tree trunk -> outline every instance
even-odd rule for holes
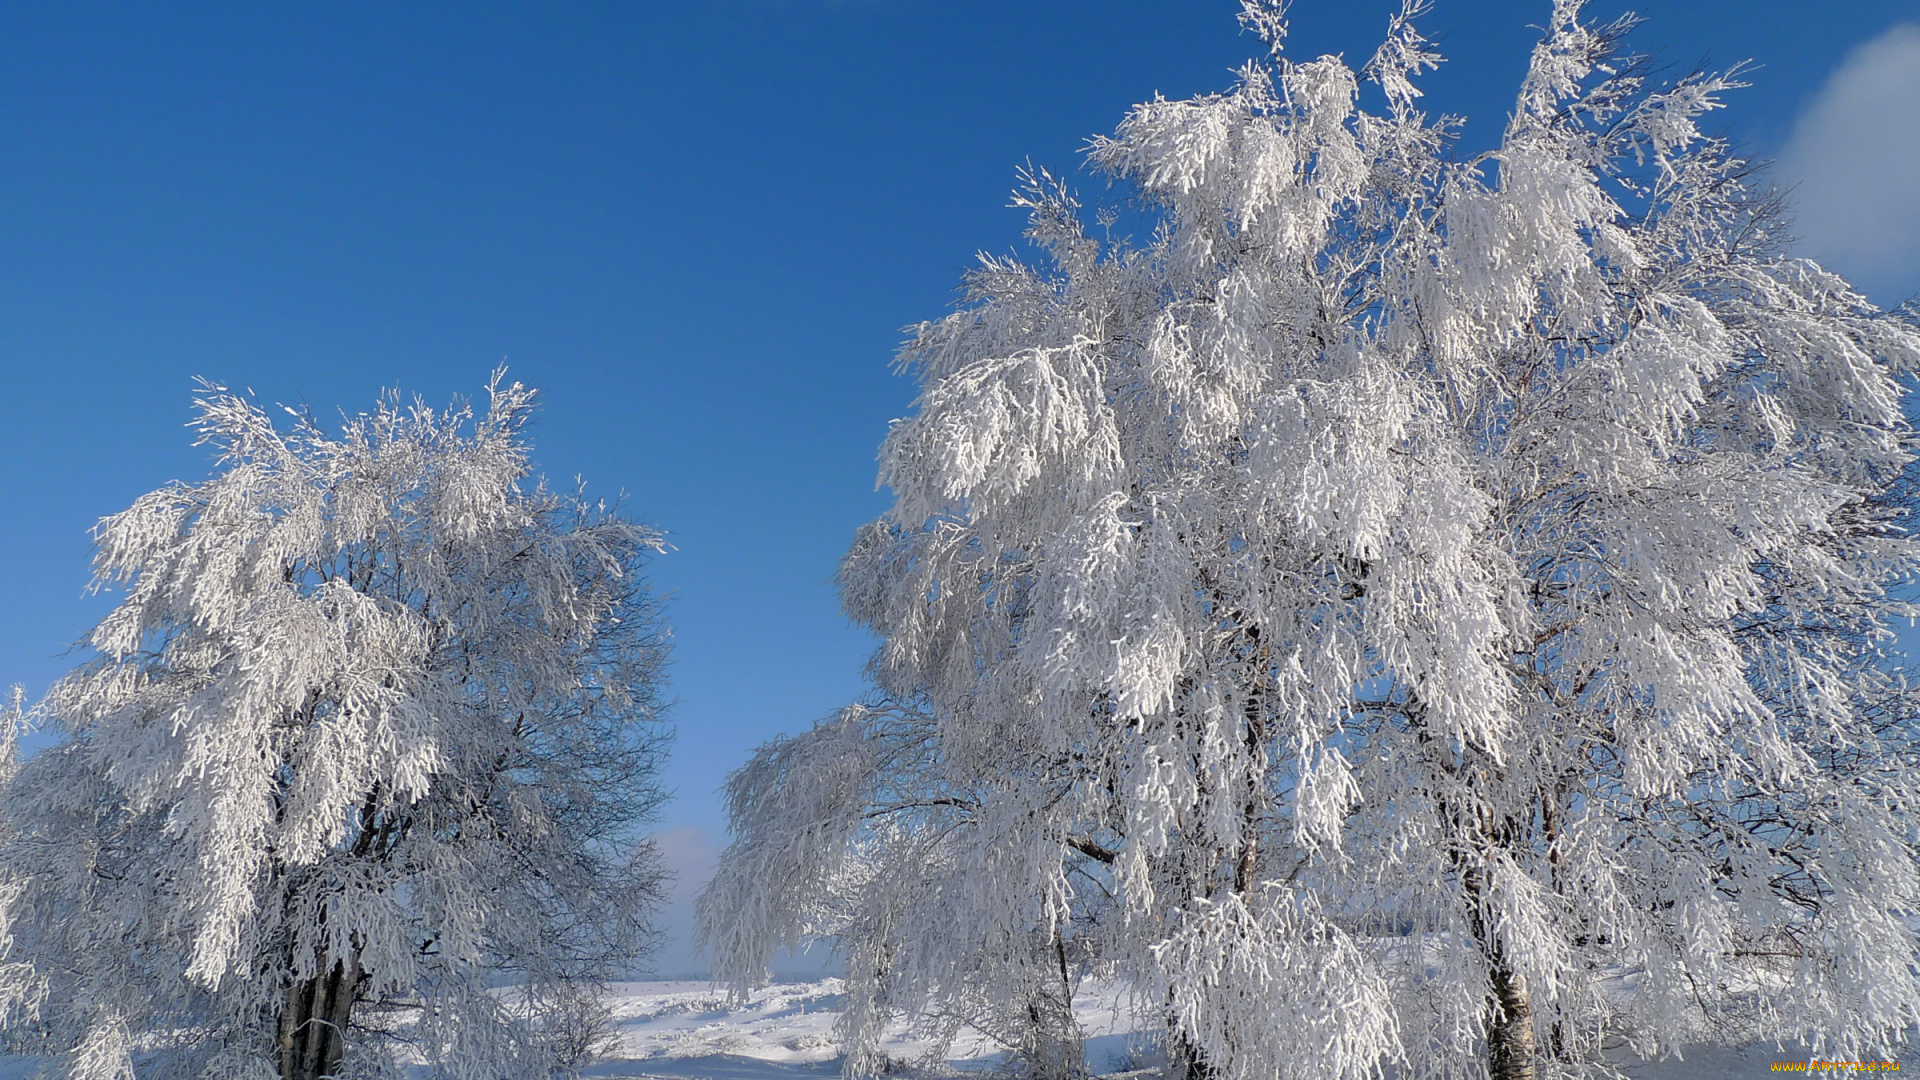
[[[1216,1073],[1183,1029],[1179,1028],[1176,1021],[1168,1048],[1170,1061],[1169,1075],[1180,1080],[1216,1080]]]
[[[1535,1045],[1530,994],[1524,976],[1510,970],[1502,963],[1497,963],[1491,974],[1491,984],[1496,1010],[1490,1022],[1487,1038],[1490,1080],[1536,1080]]]
[[[1166,1076],[1171,1080],[1216,1080],[1217,1072],[1205,1058],[1183,1025],[1172,1003],[1170,990],[1166,1016],[1167,1028],[1165,1047],[1167,1062]]]
[[[1029,997],[1027,1005],[1027,1044],[1021,1051],[1033,1080],[1085,1080],[1089,1076],[1085,1059],[1084,1035],[1072,1011],[1073,987],[1062,934],[1056,926],[1050,940],[1054,971],[1039,980]]]
[[[279,1080],[325,1080],[336,1075],[345,1052],[345,1032],[351,1017],[351,1010],[363,975],[356,960],[351,965],[339,960],[323,974],[288,987],[279,1026]]]
[[[1485,1037],[1489,1076],[1493,1080],[1535,1080],[1537,1073],[1531,997],[1524,974],[1514,970],[1497,941],[1492,938],[1479,905],[1486,893],[1486,881],[1479,868],[1468,868],[1462,876],[1465,887],[1475,903],[1470,910],[1470,925],[1473,935],[1489,964],[1490,1015]]]
[[[1033,1080],[1086,1080],[1085,1047],[1076,1019],[1072,1015],[1070,1002],[1063,1000],[1049,988],[1035,991],[1028,1001],[1029,1043],[1023,1053]]]

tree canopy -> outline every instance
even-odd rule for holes
[[[219,456],[211,479],[154,490],[96,528],[95,584],[124,594],[87,640],[96,656],[57,684],[38,710],[63,738],[21,764],[4,793],[0,935],[33,970],[33,979],[0,978],[0,1020],[14,1009],[21,1044],[61,1054],[80,1080],[126,1077],[137,1057],[154,1075],[295,1080],[393,1074],[398,1043],[451,1077],[523,1080],[550,1067],[600,983],[643,949],[662,872],[637,830],[663,796],[655,782],[666,736],[656,722],[666,637],[638,570],[661,539],[605,505],[530,481],[524,432],[534,394],[495,375],[489,408],[436,410],[391,396],[332,436],[303,414],[284,432],[253,401],[210,385],[198,399],[197,433]]]
[[[1147,236],[1115,236],[1115,208],[1087,215],[1065,183],[1035,170],[1019,193],[1042,264],[984,256],[956,313],[914,329],[899,358],[921,395],[881,450],[894,507],[858,536],[840,575],[847,611],[880,635],[873,700],[761,751],[730,783],[733,841],[703,899],[704,927],[726,977],[749,987],[779,946],[830,936],[848,955],[850,1073],[876,1070],[875,1024],[895,1010],[1004,1021],[1036,1045],[1075,1037],[1057,1005],[1089,971],[1130,981],[1193,1077],[1522,1077],[1584,1074],[1617,1040],[1646,1055],[1732,1038],[1804,1038],[1820,1056],[1865,1057],[1920,1020],[1914,700],[1888,653],[1918,552],[1905,517],[1913,443],[1901,402],[1920,355],[1915,320],[1879,311],[1832,272],[1786,254],[1777,203],[1701,120],[1739,81],[1703,71],[1658,86],[1621,45],[1633,22],[1587,23],[1578,0],[1557,0],[1497,150],[1459,160],[1451,120],[1420,111],[1419,74],[1437,62],[1409,1],[1361,72],[1335,57],[1288,59],[1282,3],[1245,0],[1243,18],[1272,48],[1224,93],[1141,104],[1088,157],[1146,215]],[[1034,1052],[1037,1071],[1078,1067]]]

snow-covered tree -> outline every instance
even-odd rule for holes
[[[96,527],[95,585],[125,592],[87,641],[97,657],[56,684],[38,710],[63,739],[23,762],[5,790],[4,889],[16,894],[0,933],[43,982],[12,993],[22,1009],[44,996],[29,1034],[78,1080],[141,1076],[302,1080],[391,1074],[399,1052],[461,1078],[544,1076],[570,1034],[558,1027],[643,948],[661,877],[651,846],[635,831],[663,797],[655,782],[666,735],[655,721],[666,636],[638,569],[661,540],[605,504],[557,494],[530,479],[523,433],[534,395],[495,376],[489,410],[436,410],[390,397],[331,437],[303,415],[283,432],[252,402],[212,385],[198,398],[199,439],[219,452],[212,479],[154,490]]]
[[[1497,150],[1458,161],[1451,120],[1419,112],[1417,76],[1436,61],[1404,7],[1366,68],[1282,56],[1282,3],[1245,0],[1243,18],[1273,49],[1226,93],[1139,105],[1089,156],[1154,223],[1143,243],[1090,236],[1070,192],[1040,173],[1019,194],[1047,265],[984,257],[958,313],[918,327],[899,358],[922,392],[881,453],[895,506],[856,540],[841,573],[847,610],[879,634],[875,702],[761,750],[729,787],[734,839],[703,899],[703,923],[724,977],[750,986],[778,946],[831,935],[848,955],[850,1071],[872,1067],[872,1026],[893,1011],[951,1015],[1058,994],[1088,969],[1123,977],[1166,1024],[1169,1055],[1191,1077],[1520,1077],[1585,1075],[1617,1041],[1647,1055],[1739,1038],[1805,1039],[1821,1057],[1869,1057],[1920,1020],[1915,704],[1886,649],[1920,550],[1902,524],[1912,446],[1901,386],[1920,361],[1920,329],[1782,250],[1776,208],[1699,120],[1735,81],[1699,73],[1657,89],[1618,47],[1632,23],[1584,24],[1578,0],[1557,0]]]

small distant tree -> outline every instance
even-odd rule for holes
[[[1192,1079],[1590,1075],[1615,1040],[1645,1055],[1740,1038],[1805,1039],[1824,1057],[1882,1056],[1920,1017],[1915,700],[1886,649],[1919,553],[1905,517],[1912,443],[1900,386],[1920,359],[1920,332],[1815,265],[1782,255],[1777,205],[1745,184],[1750,169],[1696,126],[1734,81],[1698,73],[1656,90],[1619,44],[1632,23],[1584,24],[1578,0],[1557,0],[1498,149],[1452,158],[1454,121],[1418,112],[1417,75],[1437,61],[1402,10],[1366,74],[1384,110],[1360,110],[1361,79],[1338,58],[1287,61],[1280,3],[1245,0],[1243,18],[1274,50],[1224,94],[1142,104],[1089,157],[1130,190],[1153,230],[1143,243],[1089,235],[1066,187],[1040,173],[1018,194],[1047,267],[990,257],[969,277],[963,310],[917,329],[899,359],[923,389],[881,452],[895,506],[856,540],[840,578],[848,611],[880,635],[874,703],[760,750],[730,783],[733,841],[703,899],[702,920],[724,977],[751,986],[775,947],[832,935],[847,954],[849,1071],[870,1070],[873,1029],[893,1011],[951,1012],[1072,989],[1073,969],[1114,972],[1164,1017],[1173,1066]]]
[[[392,1074],[397,1041],[450,1077],[524,1080],[564,1058],[583,1003],[642,950],[662,877],[652,847],[635,832],[663,798],[655,780],[667,736],[655,720],[666,638],[639,571],[661,539],[607,507],[530,483],[523,431],[534,394],[496,376],[485,413],[385,401],[331,437],[304,415],[284,432],[253,402],[211,386],[198,400],[199,439],[219,453],[212,479],[157,489],[96,527],[95,586],[122,588],[125,597],[88,638],[96,658],[57,683],[38,709],[61,741],[24,761],[5,789],[1,864],[14,899],[0,933],[43,982],[33,987],[0,978],[1,1005],[39,1006],[31,1033],[80,1080],[140,1075],[301,1079]]]

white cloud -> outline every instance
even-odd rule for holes
[[[653,837],[663,863],[673,875],[664,906],[656,915],[655,927],[662,932],[659,952],[649,958],[648,966],[653,974],[667,978],[705,976],[706,964],[695,948],[696,933],[693,900],[711,877],[719,851],[703,829],[690,825],[663,830]]]
[[[1783,181],[1797,186],[1794,198],[1801,251],[1847,276],[1881,304],[1895,303],[1920,290],[1920,26],[1901,24],[1853,51],[1799,118],[1779,166]]]
[[[707,958],[697,949],[697,928],[693,902],[712,876],[720,854],[720,843],[704,829],[689,824],[660,831],[652,836],[664,866],[673,876],[662,908],[655,914],[654,927],[661,932],[660,948],[634,973],[635,977],[706,979],[710,970]],[[840,964],[829,948],[817,947],[797,953],[783,951],[771,959],[770,966],[775,979],[817,979],[837,972]]]

